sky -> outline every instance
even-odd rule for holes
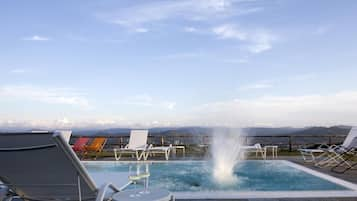
[[[224,126],[235,127],[258,126],[291,126],[296,127],[309,126],[356,125],[357,121],[357,25],[357,2],[352,0],[341,1],[319,0],[314,1],[302,0],[183,0],[177,1],[159,0],[155,1],[73,0],[50,1],[44,0],[21,1],[17,0],[5,0],[0,2],[0,127],[22,126],[43,127],[146,127],[173,126]]]

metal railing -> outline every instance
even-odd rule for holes
[[[306,147],[317,144],[326,144],[330,145],[335,144],[341,144],[346,136],[344,135],[274,135],[276,136],[271,135],[269,136],[240,136],[242,144],[251,145],[257,143],[264,145],[278,145],[280,150],[293,151],[297,149],[302,147]],[[210,146],[212,139],[212,135],[186,135],[148,135],[148,144],[152,144],[158,146],[163,146],[171,144],[174,145],[183,145],[187,147],[196,146]],[[105,137],[109,138],[108,139],[105,148],[124,147],[129,141],[130,135],[124,135],[120,136],[116,135],[109,135]],[[79,136],[72,136],[70,143],[73,144]],[[94,138],[97,136],[82,136],[85,137]]]

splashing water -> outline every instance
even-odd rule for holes
[[[234,168],[237,163],[242,159],[242,155],[240,149],[242,144],[240,134],[241,136],[241,132],[220,132],[216,131],[213,136],[212,147],[211,151],[212,155],[213,165],[213,177],[216,182],[222,185],[230,185],[234,184],[239,181],[237,177],[234,173]]]

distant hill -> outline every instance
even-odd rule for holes
[[[275,128],[259,127],[253,127],[240,129],[240,128],[213,127],[161,127],[153,128],[149,129],[149,135],[168,135],[172,136],[207,135],[212,135],[215,133],[242,133],[242,135],[255,136],[263,136],[302,135],[308,136],[313,135],[347,135],[351,127],[349,126],[334,126],[332,127],[308,127],[304,128],[282,127]],[[73,135],[87,135],[106,136],[110,135],[125,136],[129,135],[131,128],[110,128],[112,129],[96,130],[73,130]]]
[[[331,127],[313,127],[307,128],[303,130],[297,131],[292,133],[292,135],[304,135],[308,136],[313,135],[347,135],[349,132],[351,128],[350,126],[335,126]]]
[[[255,136],[271,136],[294,135],[308,136],[315,135],[347,135],[352,126],[334,126],[332,127],[307,127],[303,128],[283,127],[272,128],[270,127],[256,127],[242,128],[212,127],[157,127],[149,129],[149,135],[155,136],[156,135],[183,136],[198,135],[210,135],[222,133],[241,133],[242,135]],[[74,136],[129,136],[131,128],[119,128],[101,129],[91,128],[85,129],[73,128],[72,130]],[[45,129],[31,128],[13,128],[0,128],[0,132],[22,132],[34,130],[43,130]]]

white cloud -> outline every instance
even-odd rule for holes
[[[171,110],[175,109],[176,105],[176,102],[163,102],[162,105],[166,108],[170,110]]]
[[[46,41],[50,40],[50,38],[42,36],[36,35],[33,36],[24,38],[23,40],[34,41]]]
[[[131,28],[141,26],[144,24],[151,24],[155,22],[176,18],[193,21],[202,20],[210,20],[220,18],[225,18],[237,15],[244,15],[262,10],[262,8],[249,4],[250,0],[242,0],[238,1],[232,0],[182,0],[178,1],[161,1],[147,2],[137,5],[129,7],[123,7],[111,12],[101,12],[96,16],[112,23]]]
[[[136,28],[134,31],[138,33],[145,33],[149,31],[148,29],[144,28]]]
[[[134,105],[138,106],[149,107],[164,108],[170,110],[171,110],[175,109],[176,105],[176,102],[170,101],[165,101],[157,99],[155,99],[149,95],[145,94],[139,94],[141,95],[136,95],[122,100],[120,103],[121,104]]]
[[[246,47],[247,50],[252,53],[260,53],[268,50],[272,48],[272,44],[277,38],[275,35],[266,30],[262,29],[248,30],[232,24],[224,24],[213,28],[212,31],[218,38],[223,39],[231,39],[239,41],[245,43]]]
[[[272,88],[273,86],[272,84],[266,83],[255,83],[257,84],[252,84],[240,87],[239,89],[241,90],[245,90],[243,91],[247,90],[262,89]]]
[[[26,72],[26,70],[24,69],[14,69],[10,71],[10,73],[17,74],[22,74]]]
[[[341,124],[353,125],[357,125],[357,108],[355,104],[357,101],[357,91],[343,91],[338,93],[323,95],[282,96],[265,96],[252,99],[239,99],[212,103],[201,106],[197,111],[197,117],[191,120],[197,124],[212,125],[221,125],[237,127],[252,126],[256,126],[258,123],[275,126],[307,126],[320,125],[325,126]]]
[[[184,27],[184,31],[190,33],[197,32],[198,31],[197,28],[193,27]]]
[[[225,39],[236,39],[244,41],[247,40],[247,34],[246,32],[239,29],[235,26],[230,24],[223,24],[225,25],[218,26],[213,28],[213,32],[220,38]]]
[[[4,99],[18,99],[26,101],[34,101],[52,104],[58,104],[71,105],[86,109],[92,108],[89,103],[88,100],[79,93],[73,90],[64,88],[48,88],[38,87],[27,85],[10,85],[6,86],[0,86],[0,97]]]
[[[66,116],[51,120],[47,118],[44,120],[21,120],[21,116],[15,120],[1,116],[0,119],[0,126],[18,126],[47,127],[88,127],[103,128],[123,126],[130,127],[174,126],[224,126],[235,127],[258,126],[269,126],[273,127],[286,126],[293,126],[297,127],[310,126],[328,126],[344,124],[347,125],[357,125],[357,108],[355,105],[357,101],[357,91],[342,91],[340,92],[322,95],[317,94],[307,95],[285,96],[265,96],[248,99],[236,99],[205,104],[200,106],[193,110],[189,110],[171,115],[164,114],[160,115],[151,115],[144,117],[140,114],[132,117],[111,117],[109,116],[101,117],[96,114],[95,119],[71,119]],[[157,103],[152,107],[175,109],[176,102],[168,102],[162,101]],[[140,99],[148,101],[153,99],[143,97]]]
[[[146,94],[139,94],[141,95],[137,95],[130,97],[127,98],[120,102],[122,103],[131,105],[146,106],[153,106],[153,98],[150,96]]]
[[[163,56],[162,56],[157,59],[161,60],[162,59],[167,60],[184,59],[189,59],[196,58],[204,56],[204,53],[201,51],[197,51],[195,52],[183,52],[170,54]]]
[[[317,76],[315,73],[305,73],[307,74],[303,74],[292,76],[290,78],[291,80],[298,81],[304,81],[313,79],[318,77]]]
[[[276,37],[270,33],[265,31],[258,31],[254,33],[253,33],[252,37],[249,39],[252,44],[251,43],[248,47],[248,50],[253,53],[260,53],[264,51],[270,50],[272,48],[272,44],[276,39]]]
[[[249,63],[249,60],[246,58],[243,58],[239,59],[224,59],[223,62],[237,64],[242,64]]]

